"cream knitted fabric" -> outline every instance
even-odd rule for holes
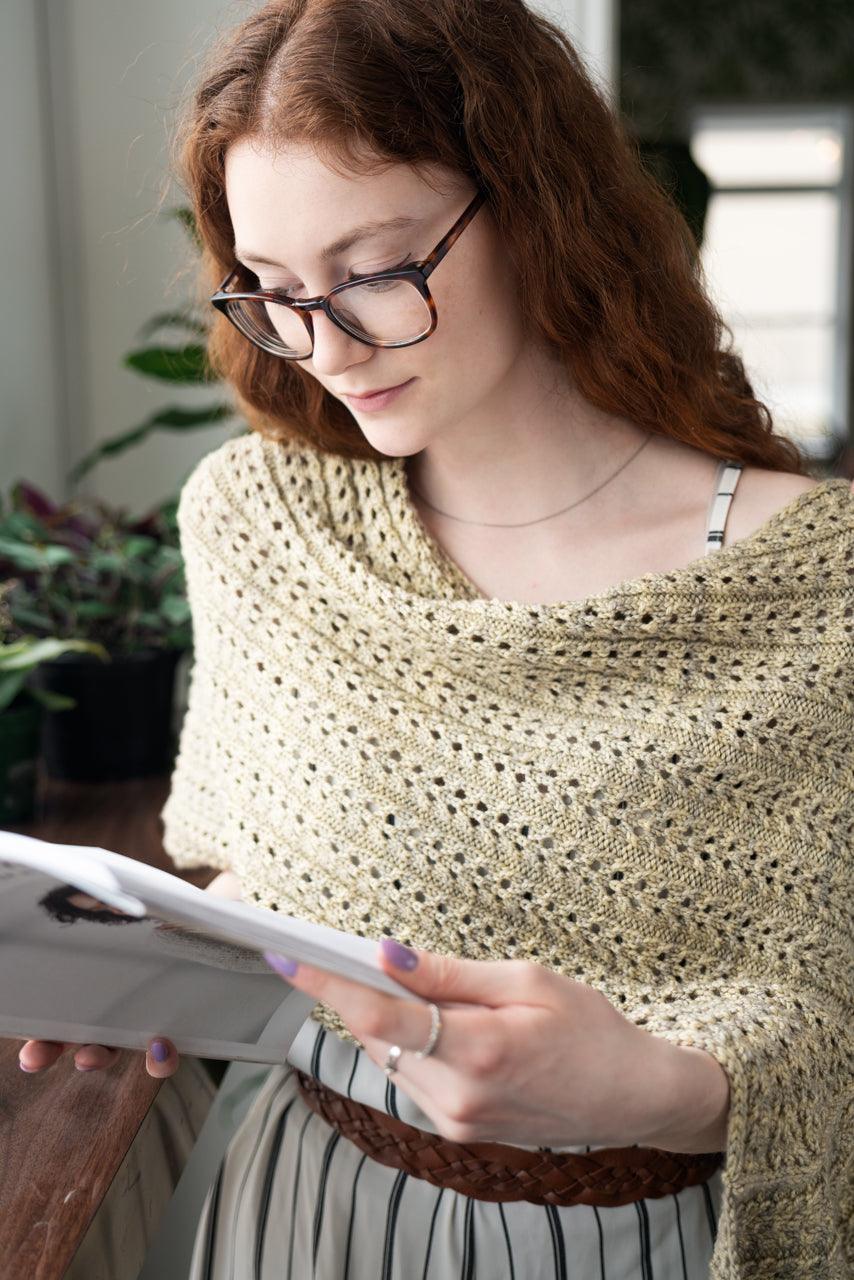
[[[673,572],[647,574],[583,600],[537,606],[486,599],[433,541],[409,500],[403,459],[355,461],[251,434],[231,440],[201,460],[183,488],[178,511],[196,645],[188,708],[164,819],[166,848],[177,866],[233,867],[249,902],[351,931],[474,958],[525,957],[601,989],[625,1015],[654,1034],[713,1053],[732,1081],[729,1139],[711,1280],[841,1280],[852,1275],[852,989],[851,860],[854,819],[854,499],[844,478],[826,480],[797,497],[749,537]],[[334,1011],[320,1004],[313,1015],[349,1040]]]

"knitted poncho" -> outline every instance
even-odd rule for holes
[[[732,1109],[711,1280],[840,1280],[853,1274],[851,861],[854,819],[854,499],[844,478],[826,480],[802,493],[748,537],[674,571],[649,573],[582,600],[538,605],[486,599],[432,539],[410,501],[403,458],[359,462],[251,434],[228,441],[199,462],[182,489],[178,513],[196,645],[188,707],[164,819],[166,849],[177,866],[233,867],[249,902],[365,935],[474,958],[524,957],[601,989],[627,1017],[656,1035],[709,1051],[730,1076]],[[321,1003],[312,1015],[349,1040],[335,1012]]]

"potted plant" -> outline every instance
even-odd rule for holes
[[[30,686],[27,681],[40,663],[70,650],[95,652],[105,660],[109,657],[102,646],[81,640],[64,641],[26,636],[14,641],[0,641],[0,822],[5,824],[25,822],[34,815],[37,763],[40,751],[41,719],[44,707],[56,712],[74,707],[74,700],[66,696]],[[9,616],[0,616],[0,624]],[[0,598],[5,589],[0,585]]]
[[[192,631],[177,529],[175,496],[140,519],[92,498],[57,505],[34,486],[19,480],[13,487],[7,510],[0,499],[0,580],[6,579],[5,602],[12,628],[21,636],[62,641],[85,641],[100,647],[106,655],[72,646],[40,661],[28,678],[31,689],[48,696],[42,719],[42,752],[50,776],[85,781],[117,780],[169,771],[176,747],[173,708],[176,661],[192,646]],[[51,695],[74,699],[74,706],[50,706]]]

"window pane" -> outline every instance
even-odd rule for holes
[[[823,438],[830,445],[841,424],[835,423],[832,387],[835,352],[835,336],[832,324],[783,327],[744,326],[733,323],[734,345],[743,360],[757,396],[767,404],[774,417],[776,431],[801,438],[807,437],[816,442]]]
[[[697,130],[692,138],[691,149],[694,160],[704,171],[715,186],[738,185],[762,186],[770,185],[837,184],[841,179],[843,143],[839,130],[831,126],[800,126],[775,124],[744,126],[710,122]]]
[[[708,291],[732,331],[734,344],[757,394],[771,409],[776,429],[801,441],[811,454],[827,457],[834,453],[847,430],[847,382],[844,335],[848,325],[848,293],[841,269],[842,228],[847,220],[848,190],[843,187],[850,123],[842,109],[803,108],[785,112],[705,110],[694,115],[691,153],[713,183],[701,254]]]
[[[832,318],[836,307],[838,222],[839,209],[837,196],[830,193],[782,193],[732,194],[723,192],[713,195],[707,217],[703,249],[703,262],[710,291],[723,311],[759,321],[769,317],[822,320]]]

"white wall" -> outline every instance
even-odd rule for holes
[[[564,27],[594,76],[600,82],[611,102],[616,98],[617,70],[617,45],[619,0],[537,0],[532,6]]]
[[[73,495],[65,480],[69,468],[97,442],[133,426],[168,403],[201,404],[218,398],[218,389],[181,388],[177,393],[122,366],[122,356],[137,345],[137,328],[158,310],[179,309],[187,296],[184,285],[168,291],[169,280],[188,259],[188,242],[180,226],[157,213],[166,166],[168,137],[178,100],[217,24],[228,27],[252,6],[251,0],[146,0],[145,5],[102,0],[4,0],[0,8],[0,43],[16,55],[6,58],[0,162],[16,181],[2,183],[2,262],[8,293],[17,305],[0,309],[0,487],[24,476],[58,497]],[[77,492],[92,492],[141,511],[173,491],[194,460],[229,434],[220,426],[184,439],[162,431],[115,460],[103,462],[84,479]],[[163,207],[183,202],[177,186]]]
[[[57,305],[56,205],[48,117],[48,86],[40,53],[45,37],[42,5],[26,0],[6,0],[0,7],[0,47],[6,51],[0,87],[0,116],[5,124],[0,134],[0,158],[4,180],[0,185],[0,256],[4,295],[0,313],[0,483],[4,498],[7,482],[22,475],[35,478],[52,490],[57,486],[63,462],[57,425],[61,418],[64,377],[61,354],[62,328]]]
[[[57,497],[73,496],[64,476],[92,445],[140,422],[155,410],[176,401],[201,404],[217,398],[217,389],[181,388],[178,394],[123,367],[122,356],[137,344],[137,328],[156,312],[181,306],[186,285],[167,292],[167,284],[187,258],[186,234],[156,213],[167,156],[167,143],[179,98],[210,38],[254,8],[257,0],[145,0],[4,0],[0,7],[0,45],[7,54],[4,67],[0,159],[3,171],[0,249],[7,303],[0,311],[0,487],[25,477]],[[213,427],[184,438],[163,431],[114,460],[100,463],[75,492],[91,492],[141,512],[174,491],[195,460],[231,433],[227,427]],[[551,0],[540,8],[563,23],[606,85],[614,80],[613,0]],[[182,201],[176,187],[166,206]]]

